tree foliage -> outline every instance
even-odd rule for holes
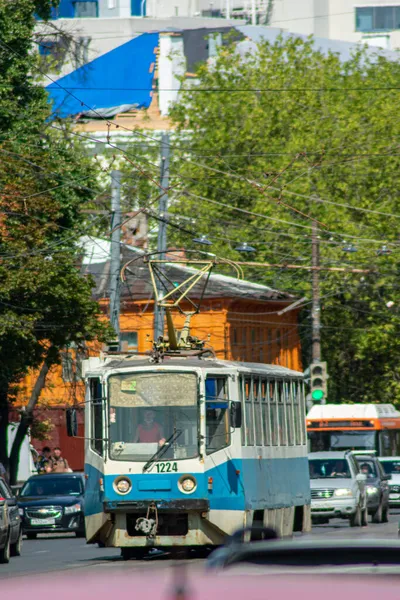
[[[196,229],[210,236],[215,253],[237,260],[244,260],[235,249],[238,242],[246,241],[257,248],[257,255],[250,259],[262,262],[306,265],[311,263],[311,228],[313,219],[318,222],[321,266],[359,268],[370,271],[364,274],[321,271],[322,321],[322,353],[329,366],[329,402],[400,402],[400,298],[398,281],[399,231],[398,188],[400,123],[398,118],[400,65],[381,56],[369,57],[364,49],[359,49],[345,63],[334,53],[322,54],[311,39],[305,42],[294,37],[271,44],[263,41],[245,55],[238,52],[235,45],[223,48],[214,62],[198,68],[198,85],[186,88],[171,114],[180,135],[179,162],[175,176],[181,191],[174,204],[174,212],[196,218]],[[269,285],[311,297],[311,274],[306,270],[270,269],[264,268],[246,270],[246,275]],[[304,366],[310,361],[310,307],[309,303],[303,310],[300,324]],[[343,253],[344,242],[354,244],[358,252]],[[187,246],[188,238],[177,232],[174,241]],[[385,242],[393,252],[389,255],[377,254]]]
[[[0,0],[0,203],[0,461],[8,465],[6,433],[10,404],[14,399],[14,387],[29,369],[45,364],[47,368],[58,362],[61,348],[73,344],[84,347],[85,342],[106,335],[107,327],[99,323],[99,306],[91,299],[92,281],[80,275],[80,252],[77,242],[87,226],[81,215],[82,206],[93,198],[97,191],[97,171],[76,139],[70,135],[68,127],[48,121],[50,110],[46,90],[35,81],[37,55],[32,51],[32,33],[34,25],[34,11],[45,18],[54,2],[22,0],[16,3]],[[21,434],[30,423],[33,407],[21,422]],[[11,467],[14,474],[17,466],[14,459]]]

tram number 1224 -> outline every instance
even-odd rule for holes
[[[177,462],[158,462],[160,463],[156,463],[156,468],[158,473],[162,473],[167,472],[165,473],[174,472],[178,472],[178,469]]]

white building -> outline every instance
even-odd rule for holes
[[[325,38],[355,42],[364,41],[369,44],[387,49],[400,48],[400,1],[370,0],[273,0],[273,6],[269,23],[270,26],[284,29],[288,31]]]

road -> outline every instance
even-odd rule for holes
[[[86,545],[85,541],[68,535],[60,536],[50,536],[40,535],[37,540],[24,540],[22,556],[18,558],[12,558],[8,565],[0,565],[0,579],[25,576],[34,577],[39,576],[45,572],[57,572],[80,569],[85,570],[111,569],[114,575],[116,570],[137,570],[154,569],[156,563],[157,571],[167,569],[173,564],[170,556],[156,555],[141,561],[122,561],[119,550],[115,549],[100,548],[94,545]],[[361,537],[377,539],[397,538],[398,523],[400,519],[400,511],[391,512],[388,524],[373,524],[369,523],[368,527],[350,529],[348,522],[337,519],[333,520],[327,525],[314,526],[312,532],[306,537],[328,537],[332,538]],[[194,556],[188,560],[191,570],[202,570],[203,560]]]

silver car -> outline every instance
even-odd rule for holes
[[[379,457],[379,460],[386,474],[387,475],[391,475],[391,478],[389,482],[389,507],[400,507],[400,457],[391,457]]]
[[[349,450],[344,452],[317,452],[309,454],[309,460],[311,495],[311,514],[313,523],[328,523],[330,519],[335,518],[348,519],[351,527],[360,526],[366,526],[368,522],[368,517],[365,484],[366,476],[360,473],[360,469],[353,455]]]

